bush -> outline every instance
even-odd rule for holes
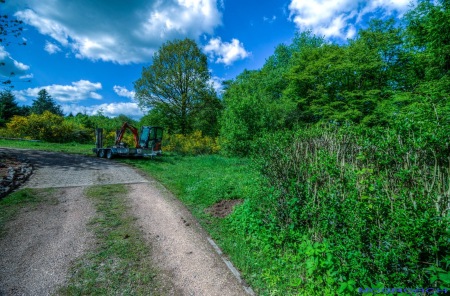
[[[191,134],[185,136],[180,134],[168,135],[164,137],[163,142],[163,150],[175,152],[185,155],[214,154],[219,152],[220,148],[218,144],[217,138],[212,138],[208,136],[203,136],[201,131],[196,131]]]
[[[42,114],[32,114],[28,116],[14,116],[9,123],[6,124],[7,133],[10,137],[23,138],[47,141],[50,142],[60,142],[58,143],[77,141],[75,142],[84,143],[93,142],[92,136],[92,132],[80,124],[72,122],[65,121],[63,117],[58,115],[53,114],[47,111]]]
[[[340,294],[355,293],[357,287],[448,287],[450,283],[449,267],[450,263],[450,176],[448,150],[449,136],[430,122],[422,125],[420,136],[412,131],[418,128],[409,126],[410,133],[406,132],[408,121],[397,122],[395,129],[367,129],[350,127],[334,128],[317,127],[301,130],[294,134],[283,134],[265,138],[259,145],[257,162],[266,179],[264,194],[238,210],[235,223],[237,231],[245,231],[248,237],[258,237],[250,243],[273,263],[262,271],[269,287],[277,288],[288,281],[279,275],[287,270],[298,275],[298,282],[287,288],[313,295],[327,290]],[[248,220],[248,212],[256,213],[257,219]]]

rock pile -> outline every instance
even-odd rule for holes
[[[2,198],[18,187],[25,182],[32,173],[33,170],[30,164],[20,160],[11,157],[7,157],[3,155],[0,155],[0,198]]]

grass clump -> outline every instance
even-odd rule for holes
[[[142,234],[135,225],[135,218],[128,214],[129,209],[125,202],[124,197],[127,193],[127,188],[122,185],[93,186],[86,191],[87,196],[92,199],[97,211],[97,215],[90,223],[90,227],[95,234],[96,244],[94,248],[77,261],[71,271],[71,277],[68,285],[60,290],[60,294],[65,295],[157,295],[162,294],[155,279],[157,272],[151,264],[150,250],[142,238]]]
[[[22,208],[30,206],[35,205],[43,201],[40,197],[44,191],[40,190],[26,188],[15,192],[11,193],[2,199],[0,199],[0,236],[5,235],[5,224],[9,221],[13,220]]]

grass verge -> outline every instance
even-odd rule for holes
[[[257,256],[246,242],[246,237],[240,232],[236,232],[232,222],[236,220],[233,214],[225,218],[215,217],[208,213],[208,209],[214,204],[224,200],[243,199],[243,204],[236,207],[243,207],[251,198],[256,198],[260,191],[260,174],[252,168],[251,161],[247,159],[237,158],[229,158],[217,155],[189,156],[179,156],[171,154],[166,154],[162,157],[154,160],[136,159],[125,159],[121,161],[136,167],[146,172],[164,185],[182,201],[189,209],[200,223],[228,256],[236,267],[240,270],[247,282],[258,292],[264,291],[264,282],[261,278],[260,266],[271,264],[261,256]]]
[[[150,250],[143,240],[141,233],[135,224],[135,219],[127,213],[129,209],[125,202],[124,197],[127,193],[127,188],[122,185],[93,186],[86,191],[87,196],[93,201],[97,212],[96,217],[90,222],[89,226],[95,234],[96,244],[94,248],[78,259],[72,268],[68,285],[58,291],[62,295],[158,295],[163,294],[155,279],[156,271],[151,264]]]
[[[30,141],[12,140],[0,139],[0,147],[14,148],[27,149],[48,151],[55,152],[71,153],[75,154],[90,155],[94,155],[91,150],[94,146],[94,144],[81,144],[73,142],[74,143],[59,143],[37,142]]]

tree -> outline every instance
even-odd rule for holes
[[[21,34],[23,30],[23,21],[15,19],[11,19],[8,15],[5,14],[0,16],[0,44],[7,46],[11,43],[7,39],[7,37],[12,35],[15,38],[19,37]],[[0,4],[5,4],[6,0],[0,0]],[[22,42],[18,44],[20,45],[26,45],[25,41]]]
[[[142,108],[155,108],[169,117],[173,118],[175,132],[188,133],[193,129],[193,125],[202,110],[208,107],[211,101],[218,101],[217,96],[210,83],[210,74],[208,70],[206,55],[201,52],[194,40],[187,39],[170,41],[162,45],[160,49],[154,54],[152,65],[142,70],[142,77],[135,82],[136,98]]]
[[[420,68],[421,80],[417,92],[426,93],[446,97],[450,88],[450,1],[446,0],[429,1],[421,0],[415,9],[411,10],[406,16],[407,30],[410,44],[415,53],[415,58],[418,70]]]
[[[54,114],[61,116],[63,116],[63,112],[61,108],[61,106],[57,105],[55,102],[45,89],[43,89],[38,92],[38,96],[37,99],[33,100],[33,102],[31,108],[31,113],[39,114],[43,114],[45,112],[43,111],[48,111]]]
[[[11,44],[11,41],[8,40],[9,37],[18,38],[22,34],[23,28],[23,21],[15,19],[12,19],[6,14],[0,16],[0,46],[7,46]],[[8,77],[0,77],[0,83],[11,88],[13,87],[11,77],[15,75],[13,71]],[[20,45],[26,45],[26,40],[18,43]],[[0,66],[6,66],[5,62],[0,61]],[[0,0],[0,4],[5,4],[6,0]]]
[[[0,93],[0,126],[2,126],[11,118],[15,115],[21,115],[21,109],[18,105],[13,94],[9,91],[3,91],[1,92]]]

